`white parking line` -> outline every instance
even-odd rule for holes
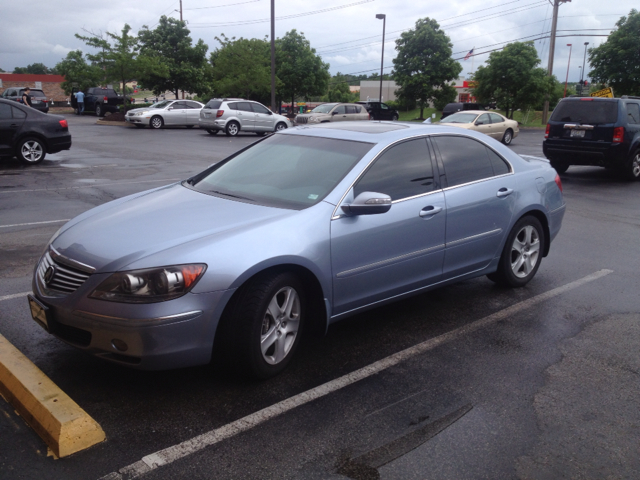
[[[148,455],[136,462],[100,478],[100,480],[127,480],[140,477],[156,469],[197,452],[207,447],[246,431],[295,408],[327,395],[443,344],[450,342],[482,328],[508,318],[522,310],[526,309],[612,273],[612,270],[603,269],[580,279],[518,303],[484,318],[399,352],[346,375],[280,402],[221,427],[210,431],[178,444]]]
[[[17,224],[4,225],[0,225],[0,228],[18,227],[23,226],[39,225],[44,224],[46,224],[67,222],[71,219],[63,219],[59,220],[55,220],[47,221],[36,222]]]
[[[12,299],[26,296],[28,294],[32,292],[22,292],[24,293],[20,293],[3,296],[0,297],[0,302],[3,301]]]
[[[103,183],[105,184],[89,184],[80,186],[70,187],[56,188],[34,189],[23,190],[5,191],[0,191],[0,194],[13,193],[13,194],[18,193],[37,192],[48,191],[55,192],[64,190],[68,190],[100,187],[117,185],[136,184],[149,183],[166,182],[173,183],[182,179],[159,179],[157,180],[152,180],[129,182]]]

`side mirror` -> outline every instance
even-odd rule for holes
[[[474,125],[484,125],[484,122],[480,121],[478,121],[474,123],[476,124]]]
[[[351,204],[345,204],[341,206],[342,211],[347,215],[351,216],[356,215],[366,215],[386,213],[392,207],[392,200],[390,196],[381,193],[371,192],[363,192],[357,196]]]
[[[172,107],[168,107],[167,110],[172,110],[175,108],[171,106]]]
[[[337,115],[338,113],[339,112],[336,111],[332,112],[332,115]]]
[[[273,112],[269,110],[268,113],[269,115],[273,115]]]

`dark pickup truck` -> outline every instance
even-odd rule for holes
[[[94,112],[97,117],[102,117],[108,112],[114,113],[119,110],[119,106],[124,104],[124,97],[116,93],[115,90],[109,88],[95,87],[84,90],[84,111]],[[74,90],[71,96],[71,104],[74,109],[77,108],[77,100],[75,96],[76,90]]]

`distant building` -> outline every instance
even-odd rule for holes
[[[457,97],[455,102],[464,103],[474,103],[476,100],[474,96],[472,87],[474,82],[472,81],[465,80],[464,77],[460,77],[455,81],[453,85],[457,92]]]
[[[380,80],[377,81],[360,81],[360,101],[380,101]],[[395,93],[397,89],[395,81],[382,81],[382,101],[395,101],[397,97]]]
[[[361,88],[360,86],[350,86],[349,88],[351,93],[359,93]]]
[[[38,74],[22,74],[0,73],[0,95],[8,88],[13,87],[21,88],[28,87],[35,89],[41,89],[47,97],[57,103],[67,102],[68,97],[64,92],[61,86],[65,79],[60,75]]]

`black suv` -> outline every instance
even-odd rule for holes
[[[44,92],[40,89],[30,89],[29,95],[31,98],[32,104],[32,108],[36,109],[44,113],[48,113],[49,109],[49,102]],[[9,100],[13,100],[22,103],[22,98],[25,88],[8,88],[2,93],[2,98]]]
[[[399,114],[397,110],[391,108],[384,103],[380,102],[375,102],[359,101],[355,104],[360,104],[364,106],[370,116],[370,120],[388,120],[397,121],[399,118]]]
[[[554,110],[547,125],[543,145],[543,152],[557,171],[562,174],[572,165],[601,166],[607,168],[614,168],[623,173],[625,177],[635,180],[640,178],[640,97],[624,96],[620,98],[573,97],[562,99]]]

